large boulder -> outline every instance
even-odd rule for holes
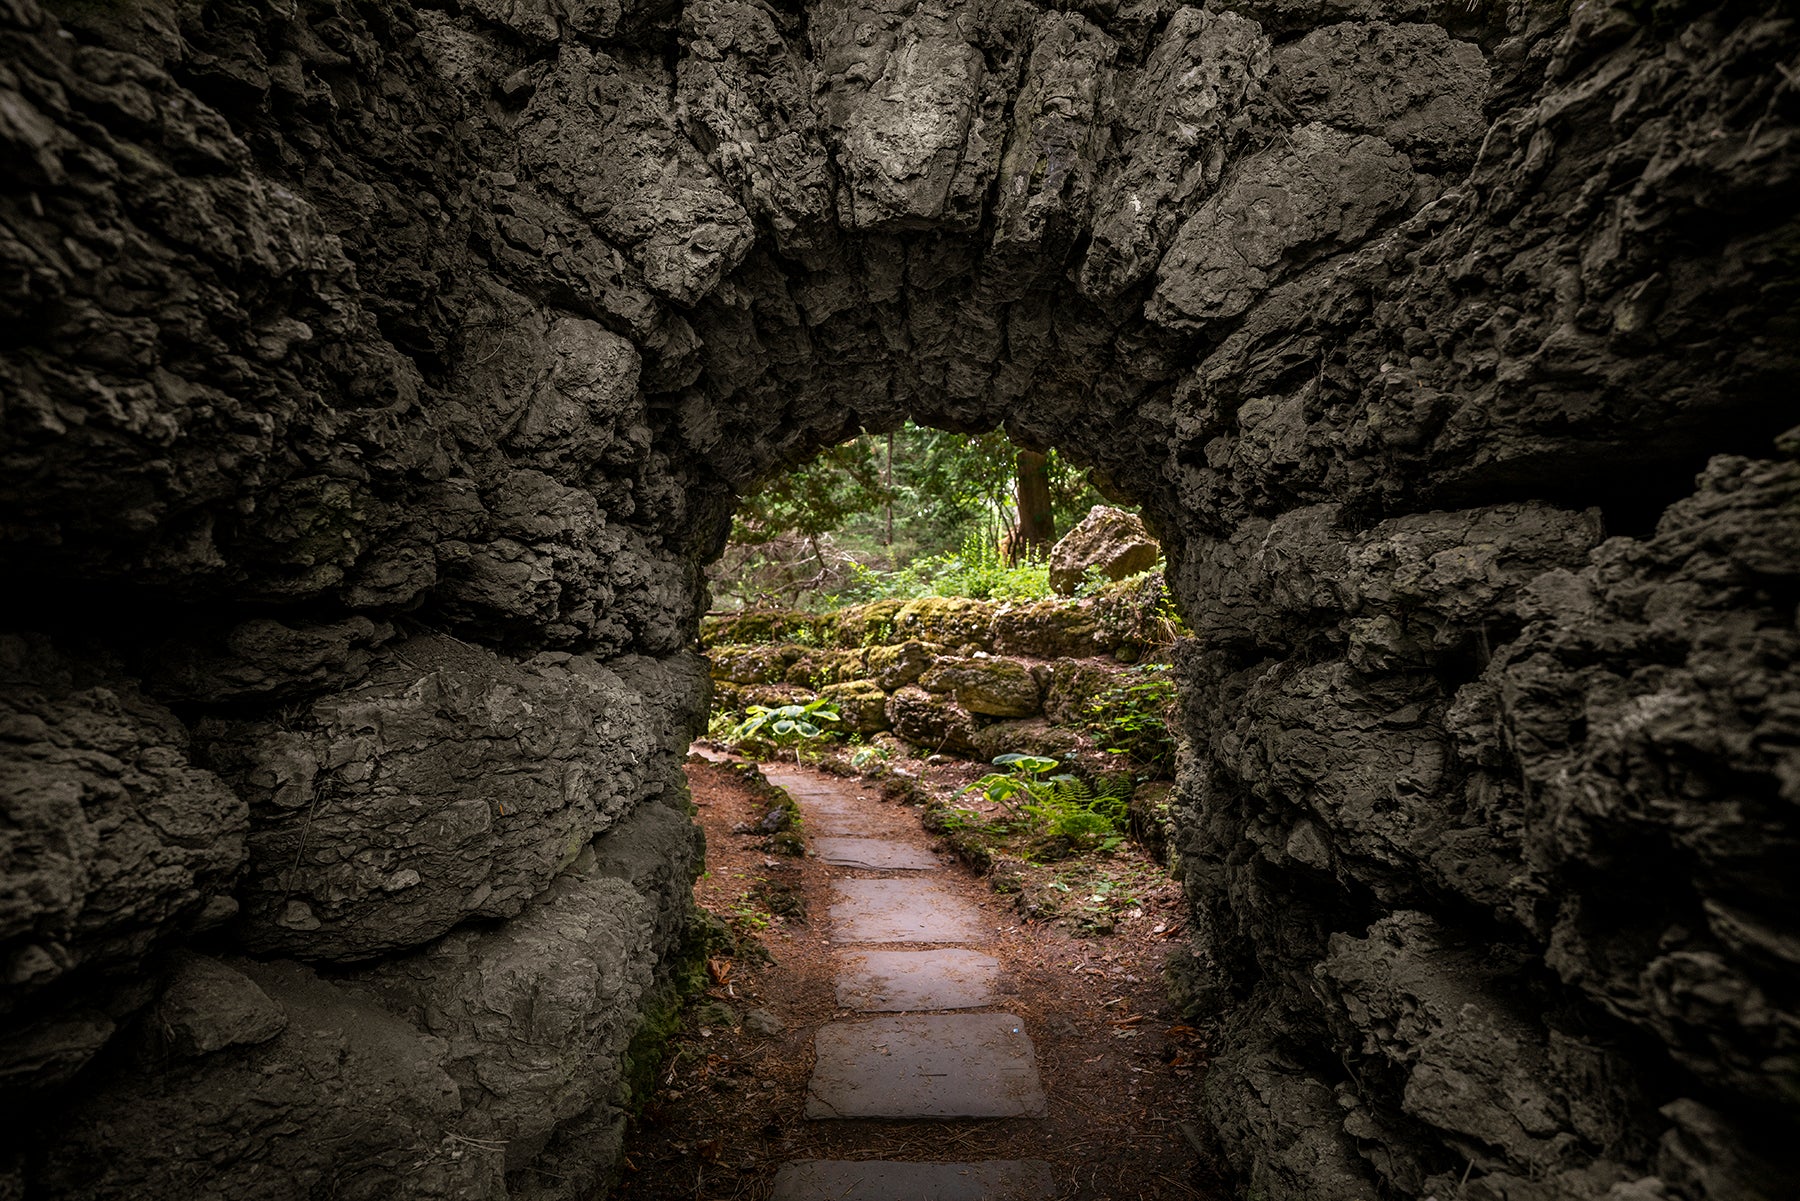
[[[1123,510],[1096,504],[1087,516],[1057,543],[1051,552],[1049,563],[1050,582],[1053,590],[1062,595],[1073,595],[1091,569],[1098,569],[1111,580],[1119,580],[1152,567],[1160,557],[1161,549],[1139,517]]]
[[[950,697],[933,694],[918,686],[906,686],[888,698],[887,713],[895,733],[907,742],[931,752],[943,751],[963,755],[979,753],[974,740],[978,728],[974,718]]]
[[[710,647],[708,655],[713,679],[740,685],[761,685],[781,683],[791,667],[805,656],[805,648],[791,644],[754,644],[727,644]]]
[[[941,644],[967,653],[977,650],[993,650],[992,625],[996,607],[992,602],[957,597],[925,597],[909,601],[895,613],[893,634]]]
[[[907,602],[899,599],[885,599],[848,607],[838,612],[833,633],[837,644],[844,647],[875,647],[891,641],[895,635],[897,615]]]
[[[1119,667],[1106,665],[1103,661],[1083,661],[1062,660],[1050,665],[1049,678],[1043,685],[1045,715],[1054,723],[1067,726],[1079,726],[1090,716],[1089,709],[1099,695],[1126,682],[1130,679]]]
[[[0,636],[0,954],[9,968],[0,1014],[11,1021],[0,1046],[0,1093],[56,1084],[78,1071],[111,1036],[119,1019],[144,1001],[132,981],[151,956],[182,936],[225,920],[235,911],[230,885],[245,856],[246,806],[215,774],[190,762],[188,734],[172,712],[148,699],[106,661],[64,654],[45,637]]]
[[[1093,656],[1101,652],[1102,633],[1091,601],[1045,600],[1005,606],[996,614],[993,625],[997,650],[1008,655],[1027,655],[1044,658]]]
[[[554,652],[519,662],[441,636],[425,636],[394,647],[360,690],[325,696],[300,711],[260,720],[207,719],[200,728],[210,758],[252,804],[249,870],[239,893],[246,907],[239,935],[249,949],[319,960],[352,961],[422,944],[470,917],[509,918],[546,887],[588,842],[624,816],[654,785],[651,764],[661,730],[640,694],[594,660]]]
[[[980,655],[968,658],[943,658],[920,679],[920,686],[929,692],[952,694],[960,706],[971,713],[994,717],[1029,717],[1041,712],[1043,705],[1040,687],[1029,667],[1016,660]]]
[[[825,685],[863,678],[867,673],[867,652],[863,650],[820,649],[807,651],[787,669],[784,678],[786,683],[820,688]]]
[[[918,681],[933,664],[940,649],[936,645],[916,640],[908,640],[898,644],[871,648],[868,660],[868,674],[885,691],[892,692]]]
[[[836,703],[842,723],[840,730],[865,735],[882,732],[892,727],[886,711],[887,695],[873,680],[852,680],[825,686],[819,695]]]
[[[1081,748],[1081,737],[1075,730],[1053,725],[1040,718],[998,721],[977,731],[971,739],[979,755],[990,760],[1002,754],[1019,753],[1046,756],[1065,764],[1079,755]]]

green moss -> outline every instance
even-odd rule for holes
[[[1135,661],[1146,650],[1165,647],[1188,633],[1177,611],[1161,570],[1130,577],[1103,589],[1094,596],[1094,612],[1100,629],[1096,640],[1122,661]]]
[[[696,906],[690,908],[682,940],[668,962],[668,976],[652,991],[622,1061],[622,1086],[618,1105],[634,1118],[653,1093],[657,1076],[667,1058],[669,1043],[681,1028],[684,1009],[696,997],[702,994],[707,982],[706,960],[711,954],[730,945],[730,935],[718,921]]]
[[[895,639],[895,618],[906,602],[896,599],[886,599],[848,607],[838,613],[836,640],[841,647],[861,648],[885,645]]]
[[[770,645],[764,644],[741,645],[734,644],[711,647],[708,653],[711,674],[714,680],[740,685],[768,685],[782,683],[792,666],[807,655],[805,648],[789,644]]]
[[[1005,653],[1026,654],[1045,658],[1064,656],[1084,657],[1097,653],[1096,638],[1098,626],[1094,605],[1066,600],[1044,600],[1009,607],[997,614],[994,620],[995,635]]]
[[[838,616],[781,611],[755,611],[726,616],[713,616],[702,619],[701,638],[705,646],[750,646],[774,643],[788,643],[814,647],[830,644],[836,635]]]
[[[873,647],[868,652],[867,675],[883,689],[890,692],[918,681],[931,666],[941,647],[914,640],[888,646]]]
[[[1042,699],[1038,683],[1029,668],[1019,661],[1004,658],[985,657],[964,659],[942,659],[920,679],[920,685],[931,692],[951,692],[962,707],[972,713],[997,717],[1028,717],[1041,711]]]
[[[958,646],[973,645],[983,649],[992,649],[992,628],[996,606],[990,602],[951,597],[925,597],[908,602],[895,614],[895,634]]]
[[[866,735],[881,732],[892,727],[886,715],[887,694],[873,681],[865,679],[856,679],[829,685],[820,693],[835,702],[848,732]]]
[[[806,651],[789,667],[785,675],[786,683],[818,689],[863,677],[867,673],[868,650],[830,650]]]

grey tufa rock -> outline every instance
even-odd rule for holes
[[[218,777],[189,760],[189,734],[171,711],[147,698],[106,659],[65,654],[42,635],[0,635],[0,807],[7,831],[0,845],[5,901],[0,907],[0,949],[8,966],[8,985],[0,1006],[9,1027],[0,1039],[0,1091],[9,1097],[68,1080],[105,1044],[123,1017],[148,999],[139,983],[120,984],[141,972],[155,952],[210,924],[245,857],[246,808]]]
[[[764,1008],[753,1008],[745,1011],[742,1018],[742,1025],[745,1032],[763,1038],[774,1038],[783,1033],[786,1027],[784,1022],[774,1014]]]
[[[395,646],[358,691],[317,699],[302,716],[281,723],[209,719],[201,727],[209,758],[253,804],[253,825],[240,935],[246,947],[314,959],[355,960],[424,943],[469,916],[506,917],[516,914],[595,838],[630,810],[649,789],[653,725],[642,698],[595,661],[553,653],[519,663],[444,637],[418,637]]]
[[[255,1046],[278,1036],[288,1025],[288,1014],[249,977],[226,963],[191,953],[181,953],[165,982],[160,996],[146,1016],[144,1039],[163,1054],[192,1058],[239,1046]]]
[[[1161,548],[1136,515],[1108,506],[1097,505],[1052,548],[1049,563],[1051,585],[1061,595],[1072,595],[1085,580],[1089,569],[1097,569],[1109,579],[1116,581],[1154,566],[1161,554]]]
[[[690,651],[737,496],[849,434],[917,421],[1059,448],[1151,518],[1167,553],[1169,593],[1093,598],[1093,630],[1004,617],[995,603],[923,598],[819,626],[800,653],[719,667],[740,704],[866,679],[857,724],[969,753],[995,718],[919,686],[935,657],[1143,650],[1173,602],[1196,637],[1176,649],[1183,755],[1168,809],[1193,932],[1185,995],[1219,1022],[1202,1104],[1239,1182],[1271,1198],[1754,1201],[1795,1196],[1795,782],[1796,347],[1789,302],[1799,155],[1790,79],[1800,28],[1765,6],[1237,0],[1201,5],[987,3],[479,0],[456,6],[44,5],[0,4],[0,560],[8,601],[0,885],[0,1082],[35,1096],[0,1184],[36,1197],[212,1198],[356,1186],[393,1199],[581,1195],[617,1151],[617,1038],[661,992],[693,862],[678,763],[708,685]],[[508,964],[555,994],[556,1033],[512,1046],[471,1001]],[[445,1003],[442,1039],[297,966],[243,961],[240,950],[395,971],[396,1011]],[[1032,675],[1047,721],[1073,717],[1118,669],[1084,658]],[[212,955],[289,1016],[275,1036],[251,993],[170,953],[204,929]],[[607,948],[592,968],[519,961],[561,946],[551,911]],[[139,1040],[160,996],[170,1007],[190,1056]],[[449,1136],[476,1116],[519,1126],[515,1151]],[[470,1064],[493,1060],[505,1090],[481,1094]]]
[[[420,952],[353,975],[347,985],[445,1044],[444,1069],[461,1090],[463,1114],[458,1133],[504,1146],[506,1169],[515,1173],[535,1165],[590,1189],[600,1186],[620,1145],[625,1114],[618,1108],[627,1048],[655,977],[655,912],[650,902],[623,880],[571,872],[561,877],[520,916],[491,933],[456,932]]]
[[[33,1166],[33,1182],[46,1196],[89,1197],[100,1201],[152,1195],[197,1158],[218,1165],[212,1175],[182,1184],[186,1195],[207,1201],[334,1186],[330,1182],[354,1177],[372,1188],[439,1201],[496,1201],[504,1196],[500,1150],[453,1134],[464,1100],[447,1070],[451,1046],[293,964],[243,964],[237,969],[289,1019],[283,1032],[264,1042],[178,1062],[154,1077],[132,1070],[115,1073],[62,1116],[60,1132]],[[121,1139],[138,1150],[130,1156],[116,1154]],[[267,1122],[270,1113],[284,1115],[278,1125]]]

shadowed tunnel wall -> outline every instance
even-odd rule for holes
[[[575,1198],[605,1180],[679,961],[696,849],[679,766],[709,687],[694,645],[703,577],[742,489],[854,432],[916,420],[1061,448],[1147,507],[1194,638],[1182,651],[1181,869],[1196,921],[1182,996],[1217,1029],[1203,1115],[1233,1173],[1266,1200],[1725,1201],[1792,1195],[1797,1082],[1794,807],[1800,786],[1795,617],[1800,587],[1795,291],[1799,29],[1763,4],[1129,0],[1048,9],[1024,0],[353,3],[5,3],[0,15],[0,567],[7,581],[0,659],[0,1088],[25,1138],[0,1156],[0,1192],[36,1197]]]

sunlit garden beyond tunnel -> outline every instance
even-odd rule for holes
[[[1800,1195],[1800,953],[1795,932],[1800,659],[1800,27],[1786,5],[1665,0],[1102,0],[1061,8],[1024,0],[298,0],[0,3],[0,1030],[0,1197],[153,1201],[1017,1196],[1302,1201],[1778,1201]]]

